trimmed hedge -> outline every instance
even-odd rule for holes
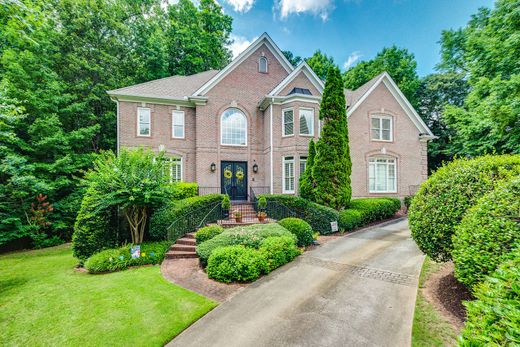
[[[421,250],[436,261],[447,261],[451,259],[452,243],[452,237],[455,227],[459,224],[467,210],[475,204],[483,195],[494,189],[497,182],[520,173],[520,155],[509,155],[493,156],[489,155],[469,160],[462,159],[453,161],[437,170],[427,181],[423,183],[413,199],[409,212],[409,225],[414,239]]]
[[[173,202],[155,211],[151,217],[149,235],[152,240],[164,240],[168,239],[168,228],[173,221],[178,221],[175,230],[172,230],[169,241],[174,242],[188,232],[193,232],[200,223],[203,218],[207,216],[206,223],[214,222],[220,218],[220,206],[215,207],[215,205],[220,205],[225,195],[219,194],[211,194],[209,195],[193,197]]]
[[[176,182],[172,183],[168,186],[169,194],[169,198],[172,200],[180,200],[192,197],[196,197],[198,194],[198,183],[182,182]]]
[[[228,283],[234,281],[244,282],[249,281],[253,281],[257,279],[263,274],[268,273],[268,265],[265,257],[257,250],[252,248],[248,248],[241,245],[233,245],[219,248],[215,250],[209,258],[206,270],[208,277],[218,281]]]
[[[296,237],[286,229],[276,223],[271,223],[269,224],[256,224],[248,226],[238,227],[229,229],[209,240],[197,246],[196,251],[202,265],[206,266],[209,258],[211,255],[217,248],[234,245],[241,245],[257,249],[265,238],[273,236],[290,236],[296,243]]]
[[[453,248],[452,255],[455,266],[455,275],[458,280],[471,288],[483,279],[487,275],[495,270],[508,257],[511,250],[520,247],[520,224],[512,218],[517,217],[520,210],[520,176],[499,185],[496,189],[486,195],[472,208],[466,214],[456,229],[453,239]]]
[[[220,234],[224,231],[223,227],[219,225],[211,225],[202,228],[197,231],[195,235],[196,243],[200,244]]]
[[[327,234],[332,233],[331,226],[331,222],[340,220],[338,211],[328,207],[320,205],[299,197],[288,195],[275,195],[265,194],[263,195],[268,202],[272,201],[280,203],[286,206],[295,213],[295,217],[301,218],[311,225],[312,229],[319,232],[322,234]],[[269,217],[276,219],[281,219],[284,217],[282,209],[276,207],[268,204],[267,213]]]
[[[114,249],[108,249],[92,255],[85,263],[85,268],[91,273],[99,273],[119,271],[123,270],[131,266],[136,266],[152,264],[160,264],[164,259],[165,254],[170,246],[170,242],[166,241],[161,242],[145,242],[141,244],[141,258],[132,259],[131,256],[130,249],[133,245],[126,245],[122,247]]]
[[[369,223],[392,217],[401,207],[401,201],[396,198],[364,198],[352,200],[348,209],[344,210],[339,213],[339,226],[341,230],[349,231]]]
[[[259,248],[260,252],[265,258],[267,262],[269,272],[291,261],[296,257],[302,253],[297,247],[293,238],[288,236],[281,236],[279,237],[269,237],[263,240]]]
[[[302,247],[308,246],[312,243],[313,239],[313,232],[312,228],[308,223],[301,219],[292,217],[290,217],[277,221],[280,225],[288,230],[296,236],[297,240],[297,246]]]
[[[474,294],[476,300],[465,303],[467,310],[467,320],[461,335],[460,346],[518,346],[520,342],[520,292],[519,288],[520,270],[520,248],[511,253],[511,259],[499,266],[497,270],[483,282],[476,286]]]

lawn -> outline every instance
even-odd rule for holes
[[[73,270],[76,261],[72,256],[70,244],[46,249],[12,253],[0,256],[0,345],[98,346],[102,345],[119,346],[161,346],[203,315],[216,306],[216,302],[168,282],[162,277],[159,266],[137,268],[115,273],[100,275],[91,275]]]
[[[456,346],[457,335],[450,323],[445,320],[427,300],[424,296],[421,290],[429,276],[437,271],[443,265],[434,262],[428,257],[425,258],[422,269],[419,282],[419,286],[414,316],[412,335],[412,346],[421,347],[440,346]]]

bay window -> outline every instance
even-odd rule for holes
[[[299,112],[299,131],[300,135],[306,135],[313,136],[314,132],[314,110],[312,109],[300,109]]]
[[[294,134],[294,113],[293,109],[286,109],[282,111],[283,115],[283,124],[282,135],[285,136],[289,136]]]
[[[282,171],[283,177],[283,193],[294,193],[295,189],[294,163],[294,157],[284,157],[283,160],[283,173]]]

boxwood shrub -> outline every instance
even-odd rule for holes
[[[220,218],[220,205],[224,196],[220,194],[211,194],[209,195],[193,197],[173,202],[155,211],[151,217],[149,233],[150,238],[154,240],[164,240],[168,239],[168,228],[174,221],[178,221],[175,225],[175,229],[171,231],[169,238],[170,242],[174,242],[188,232],[193,232],[203,219],[207,216],[206,223],[214,222]]]
[[[518,346],[520,342],[520,311],[519,307],[520,297],[519,283],[520,273],[520,248],[511,253],[511,260],[504,263],[489,277],[478,285],[474,292],[475,300],[466,302],[467,314],[467,320],[461,335],[460,346]]]
[[[512,218],[519,215],[520,208],[520,176],[519,176],[501,184],[494,190],[486,195],[473,207],[468,211],[456,229],[453,239],[453,248],[452,255],[455,266],[455,277],[470,288],[480,281],[487,275],[495,270],[503,261],[509,257],[509,253],[513,249],[520,247],[520,224]]]
[[[280,220],[278,223],[285,228],[295,235],[297,239],[297,246],[302,247],[308,246],[312,243],[313,239],[313,232],[312,228],[308,223],[301,219],[292,217],[291,217]]]
[[[297,256],[301,254],[301,252],[297,247],[293,238],[286,236],[281,236],[279,237],[268,237],[262,241],[259,249],[261,253],[265,258],[267,262],[269,272],[293,260]]]
[[[169,193],[169,198],[172,200],[180,200],[188,198],[198,196],[198,184],[189,182],[176,182],[168,185]]]
[[[339,213],[334,209],[321,205],[315,203],[299,197],[288,195],[275,195],[265,194],[264,196],[268,202],[273,201],[280,203],[284,205],[295,214],[293,217],[297,217],[302,219],[309,223],[314,231],[318,231],[321,234],[327,234],[332,233],[331,226],[331,222],[339,220]],[[273,205],[268,204],[267,213],[269,217],[280,220],[285,217],[283,209]]]
[[[520,155],[509,155],[493,156],[489,155],[469,160],[464,159],[456,160],[438,169],[427,181],[423,183],[413,199],[409,212],[409,223],[413,238],[421,250],[436,261],[446,261],[451,259],[452,243],[452,237],[455,229],[468,209],[472,206],[485,194],[493,189],[497,182],[520,172]]]
[[[91,273],[98,273],[111,272],[123,270],[131,266],[135,266],[153,264],[160,264],[164,259],[165,254],[170,246],[170,242],[166,241],[161,242],[145,242],[141,244],[141,258],[132,259],[131,256],[130,249],[133,245],[127,245],[114,249],[108,249],[95,254],[88,258],[84,265],[87,270]]]
[[[348,208],[339,213],[339,226],[341,230],[349,231],[372,222],[381,220],[392,217],[401,207],[401,203],[399,199],[395,198],[364,198],[352,200]]]
[[[242,245],[253,248],[258,249],[261,243],[265,238],[273,236],[290,236],[296,243],[296,237],[286,229],[276,223],[271,223],[269,224],[258,224],[247,226],[237,227],[229,229],[209,240],[197,246],[196,251],[202,265],[206,266],[209,258],[214,250],[221,247],[233,245]]]
[[[212,225],[201,228],[197,231],[195,235],[196,243],[199,244],[208,240],[211,239],[224,231],[223,227],[219,225]]]
[[[214,251],[209,258],[206,270],[208,277],[218,281],[228,283],[234,281],[244,282],[249,281],[253,281],[257,279],[263,274],[268,273],[268,265],[266,259],[260,251],[240,245],[235,245],[218,248]]]

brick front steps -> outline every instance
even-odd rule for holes
[[[165,257],[168,259],[187,258],[197,258],[196,249],[196,243],[194,235],[196,233],[186,233],[183,238],[178,239],[176,243],[171,246],[170,250],[166,253]]]

